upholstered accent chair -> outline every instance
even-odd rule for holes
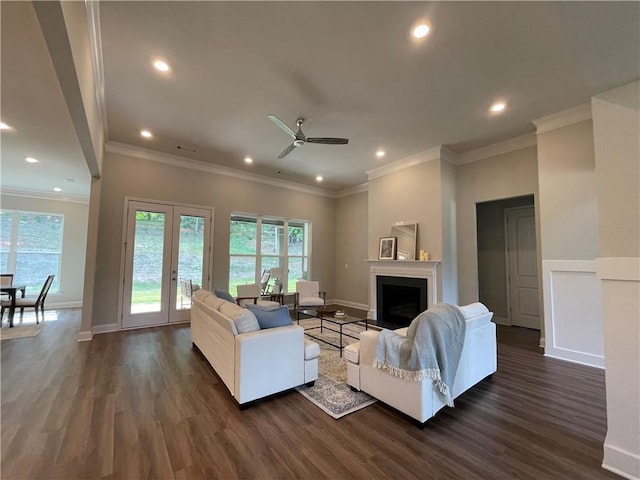
[[[300,309],[312,309],[318,307],[324,307],[326,302],[326,292],[319,290],[319,282],[313,281],[299,280],[296,284],[296,288],[294,304],[294,310],[297,311]]]
[[[237,285],[237,294],[236,301],[239,306],[244,306],[248,303],[264,306],[280,306],[280,302],[271,300],[269,300],[269,296],[262,295],[262,288],[260,283],[253,284]]]

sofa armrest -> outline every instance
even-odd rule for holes
[[[297,386],[304,383],[304,329],[296,324],[288,326],[262,330],[240,334],[235,337],[236,352],[235,357],[235,397],[240,404]]]
[[[369,330],[361,332],[360,337],[360,341],[359,364],[362,365],[372,366],[375,358],[376,345],[379,332],[375,330]]]

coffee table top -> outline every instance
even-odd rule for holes
[[[316,309],[304,309],[299,311],[298,313],[310,318],[321,318],[326,321],[332,322],[338,324],[347,324],[360,322],[367,320],[365,319],[356,317],[346,314],[342,317],[333,315],[334,311],[329,314],[325,314],[325,312],[321,310],[319,313]]]

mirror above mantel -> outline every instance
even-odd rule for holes
[[[391,236],[397,238],[397,260],[416,260],[418,227],[417,222],[396,222],[391,229]]]

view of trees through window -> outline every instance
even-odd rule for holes
[[[307,278],[308,273],[309,231],[309,222],[271,217],[263,217],[237,214],[233,214],[231,218],[230,233],[230,263],[229,290],[232,294],[236,294],[236,287],[240,284],[255,283],[259,282],[263,271],[273,268],[280,268],[283,273],[282,281],[283,291],[295,291],[295,283],[298,279]],[[275,281],[271,278],[270,285]]]
[[[5,273],[14,273],[14,284],[27,285],[27,294],[35,295],[39,293],[48,275],[52,274],[56,275],[49,293],[59,292],[59,277],[63,240],[64,215],[57,214],[26,212],[22,211],[2,210],[0,214],[0,272]]]

